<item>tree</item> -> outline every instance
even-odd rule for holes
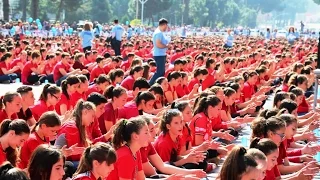
[[[209,14],[208,11],[209,11],[207,7],[206,6],[206,0],[190,0],[190,17],[193,19],[193,23],[202,26],[204,26],[205,21],[206,23],[206,18],[207,18]]]
[[[9,17],[10,7],[9,0],[3,0],[3,8],[2,6],[3,10],[3,14],[4,18],[5,21],[9,21]]]
[[[313,0],[314,2],[315,3],[319,5],[320,5],[320,0]]]
[[[253,9],[256,9],[257,12],[261,11],[261,13],[268,13],[272,11],[277,9],[283,0],[246,0],[247,4],[247,6]]]
[[[240,24],[247,27],[254,28],[256,27],[257,19],[257,11],[253,9],[251,9],[247,7],[246,7],[242,9],[241,12]]]
[[[31,16],[35,19],[37,19],[39,15],[39,0],[32,0],[31,3]]]
[[[91,20],[95,21],[104,22],[110,22],[111,20],[111,16],[112,12],[111,10],[111,6],[108,0],[92,0],[91,9]]]

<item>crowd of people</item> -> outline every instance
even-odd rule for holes
[[[0,44],[0,83],[5,84],[16,83],[21,81],[22,85],[14,92],[10,90],[1,97],[0,124],[0,179],[47,180],[71,179],[76,180],[127,180],[131,179],[142,180],[147,178],[177,180],[183,179],[191,180],[216,178],[220,180],[276,180],[280,179],[297,180],[312,179],[319,171],[320,166],[314,157],[320,149],[314,130],[319,128],[320,108],[313,108],[314,70],[317,65],[317,39],[266,39],[229,34],[226,38],[217,36],[206,37],[178,36],[168,37],[165,33],[168,27],[168,21],[160,18],[158,27],[152,36],[123,36],[124,29],[116,19],[109,38],[96,37],[89,22],[85,24],[80,36],[46,38],[23,36],[1,39]],[[245,130],[250,123],[250,146],[237,144],[236,140]],[[44,85],[39,99],[35,99],[33,85]],[[273,107],[265,108],[265,102],[273,97]]]

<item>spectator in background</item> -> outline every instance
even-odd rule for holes
[[[92,23],[91,25],[88,21],[87,23],[85,23],[84,27],[84,31],[81,32],[80,36],[82,43],[83,52],[90,51],[91,51],[92,43],[93,38],[94,40],[94,33],[92,31]]]
[[[114,20],[114,25],[111,31],[112,35],[112,40],[111,42],[112,48],[115,52],[116,57],[117,56],[121,55],[120,47],[121,47],[122,36],[124,31],[124,28],[120,25],[118,24],[118,20]]]

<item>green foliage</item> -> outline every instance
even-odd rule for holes
[[[92,0],[91,3],[91,20],[101,22],[110,22],[112,21],[111,17],[112,11],[111,6],[108,0]]]
[[[136,26],[141,25],[141,20],[139,19],[135,19],[131,21],[130,24],[132,26]]]
[[[320,5],[320,0],[313,0],[316,4]]]

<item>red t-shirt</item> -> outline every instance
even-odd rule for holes
[[[190,93],[188,87],[184,85],[183,86],[180,84],[176,87],[176,91],[178,98],[180,98],[184,96],[189,94]]]
[[[7,113],[6,113],[5,109],[1,109],[0,112],[0,124],[3,120],[8,119],[12,119],[10,120],[18,119],[18,117],[17,113],[12,114],[11,117],[8,117]]]
[[[252,95],[255,93],[254,86],[249,84],[250,83],[246,82],[244,83],[244,87],[242,91],[242,95],[244,98],[244,99],[248,98],[251,99]]]
[[[73,180],[97,180],[95,176],[94,177],[93,173],[88,171],[88,172],[83,173],[79,174],[74,177],[73,176]]]
[[[187,151],[189,149],[192,147],[189,147],[190,142],[192,142],[193,138],[192,139],[191,131],[188,125],[189,124],[185,124],[184,128],[183,126],[182,136],[180,136],[180,145],[181,147],[185,146]],[[180,152],[179,153],[180,155]]]
[[[149,143],[147,147],[144,147],[140,148],[140,149],[142,164],[148,162],[148,157],[157,153],[153,145],[151,144],[153,143]]]
[[[77,90],[76,92],[72,94],[70,99],[72,100],[70,102],[72,107],[76,107],[75,106],[80,99],[84,100],[84,102],[87,98],[87,97],[86,93],[80,94]]]
[[[106,65],[103,67],[105,74],[107,74],[113,69],[108,66],[110,65]]]
[[[54,111],[55,109],[55,107],[54,106],[50,106],[48,107],[45,101],[41,100],[39,100],[34,106],[30,107],[30,109],[32,113],[35,120],[38,121],[42,114],[48,111]]]
[[[16,58],[18,59],[14,59],[10,64],[10,67],[9,68],[11,69],[16,66],[20,63],[22,63],[22,60],[20,58]],[[21,70],[20,69],[14,72],[15,73],[21,73]]]
[[[177,156],[180,151],[181,148],[180,147],[179,138],[177,138],[177,142],[174,142],[168,133],[165,134],[161,133],[157,139],[154,144],[154,148],[155,148],[158,154],[164,162],[175,162],[177,161],[177,157],[172,156],[175,155]]]
[[[20,158],[21,160],[19,164],[19,168],[23,169],[27,168],[32,152],[40,145],[43,144],[50,144],[50,143],[49,139],[44,140],[40,138],[38,134],[36,132],[32,132],[34,133],[31,133],[27,140],[26,140],[21,148],[20,154]]]
[[[203,91],[212,86],[215,84],[215,71],[214,71],[210,73],[209,73],[207,77],[205,77],[207,78],[203,80],[202,85],[202,91]]]
[[[200,86],[201,85],[198,79],[194,78],[189,82],[188,87],[188,89],[191,91],[193,89],[194,85],[198,84]]]
[[[88,91],[86,93],[87,98],[91,93],[96,92],[101,94],[102,96],[104,92],[102,91],[104,90],[100,90],[96,84],[92,84],[94,85],[89,86]]]
[[[127,71],[129,68],[131,64],[131,61],[130,63],[127,59],[127,61],[123,62],[120,67],[122,69],[125,71]]]
[[[84,147],[80,140],[80,135],[79,130],[76,125],[76,122],[72,120],[68,121],[66,121],[61,127],[57,135],[57,137],[63,134],[65,134],[65,138],[67,143],[67,147],[69,147],[75,144],[79,144],[76,146],[80,147]],[[87,134],[87,138],[93,142],[93,144],[97,143],[98,142],[106,142],[104,136],[98,137],[99,138],[90,139],[90,137],[93,137],[91,133],[91,136],[89,133],[91,132],[86,132]],[[67,160],[75,161],[79,161],[81,156],[81,154],[77,155],[75,155],[68,157],[67,156]]]
[[[133,90],[133,85],[135,81],[133,77],[134,76],[129,75],[131,76],[127,76],[121,83],[121,86],[128,90]]]
[[[167,76],[174,71],[174,66],[170,67],[165,71],[165,77],[169,77]]]
[[[100,129],[99,126],[99,122],[97,118],[95,118],[92,124],[87,127],[86,128],[87,135],[89,139],[97,139],[95,140],[101,142],[105,142],[107,141],[102,134]]]
[[[283,84],[282,87],[282,91],[287,92],[289,91],[289,86],[285,84]]]
[[[305,96],[304,96],[302,101],[300,105],[298,106],[297,113],[305,113],[309,112],[309,105],[306,100]]]
[[[286,142],[284,141],[282,142],[281,143],[279,147],[279,155],[277,160],[278,164],[279,165],[283,165],[284,161],[284,160],[287,156],[285,145]]]
[[[265,176],[264,180],[274,180],[278,177],[280,177],[280,172],[277,165],[275,165],[271,170],[267,170],[266,172],[266,176]]]
[[[0,164],[4,163],[7,159],[5,151],[3,149],[1,143],[0,146]]]
[[[114,109],[111,102],[108,103],[104,105],[106,106],[104,107],[105,111],[103,115],[102,115],[98,118],[99,124],[100,129],[103,134],[107,133],[107,131],[105,125],[105,121],[109,121],[113,123],[113,124],[117,124],[116,123],[118,119],[118,109]]]
[[[138,117],[136,116],[142,115],[139,111],[135,101],[131,101],[127,103],[126,103],[124,107],[120,109],[119,108],[119,113],[118,115],[119,119],[122,118],[129,119],[133,117]]]
[[[54,72],[53,71],[54,66],[49,63],[47,63],[44,67],[44,69],[42,73],[43,74],[49,75],[47,73],[48,70],[50,73],[50,74]]]
[[[91,70],[90,77],[90,82],[93,82],[95,78],[96,78],[101,74],[105,74],[105,72],[103,68],[101,68],[97,65]]]
[[[34,68],[38,68],[36,67],[39,65],[32,63],[32,61],[28,61],[23,68],[21,76],[22,82],[24,84],[29,84],[27,80],[27,78],[31,75],[33,71],[30,69]]]
[[[107,179],[108,180],[119,180],[119,178],[128,179],[132,179],[132,180],[136,179],[137,173],[142,170],[142,164],[140,151],[136,151],[135,157],[133,157],[132,153],[128,146],[123,146],[116,151],[117,155],[117,160],[115,164],[114,165],[114,169],[110,174]]]
[[[4,62],[6,61],[2,61],[1,63],[0,61],[0,75],[4,75],[4,72],[2,70],[3,68],[7,70],[11,69],[9,68],[11,67]]]
[[[69,70],[71,66],[68,64],[64,64],[61,62],[59,62],[54,66],[53,71],[53,75],[55,83],[57,81],[62,77],[64,76],[60,73],[59,69],[61,69],[61,68],[65,70],[67,72],[69,72]]]
[[[61,97],[60,101],[56,104],[55,108],[57,113],[60,115],[62,115],[60,110],[60,106],[64,104],[65,105],[67,106],[67,110],[71,110],[72,108],[72,104],[75,104],[73,103],[72,102],[72,98],[71,100],[72,95],[71,98],[69,94],[69,100],[66,95],[62,94]]]
[[[203,113],[198,113],[200,114],[195,115],[192,119],[189,125],[191,131],[192,137],[195,137],[195,135],[199,135],[204,136],[204,140],[210,140],[212,135],[212,123],[210,119]],[[193,139],[192,144],[194,147],[195,143],[195,139]]]

